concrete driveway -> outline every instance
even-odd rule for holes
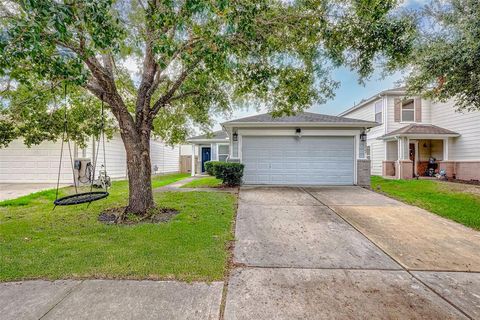
[[[13,199],[30,194],[36,192],[43,191],[43,190],[56,188],[56,184],[32,183],[0,183],[0,201],[8,200]],[[67,186],[62,184],[61,187]]]
[[[476,319],[480,319],[480,272],[480,233],[417,208],[406,205],[376,193],[357,187],[292,188],[285,187],[243,187],[240,192],[234,255],[235,268],[230,275],[226,299],[224,319]]]

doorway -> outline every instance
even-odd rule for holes
[[[201,153],[202,157],[201,164],[201,171],[202,173],[205,172],[205,162],[206,162],[211,160],[211,147],[202,147],[202,151]]]

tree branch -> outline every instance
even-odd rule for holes
[[[175,93],[182,84],[184,81],[193,70],[200,61],[200,58],[199,58],[188,68],[181,73],[181,74],[173,84],[171,88],[161,97],[156,101],[152,108],[150,112],[151,117],[153,118],[164,105],[170,101]]]
[[[177,95],[172,97],[169,101],[170,102],[177,100],[183,99],[184,98],[188,96],[197,95],[201,92],[197,90],[191,90]]]

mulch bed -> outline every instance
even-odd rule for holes
[[[143,217],[127,214],[125,214],[125,207],[119,207],[115,208],[111,208],[104,211],[99,215],[98,220],[99,221],[106,224],[122,224],[131,225],[143,223],[164,223],[169,221],[175,216],[180,213],[178,210],[171,208],[165,208],[157,207],[150,210],[148,215]],[[123,219],[117,219],[123,215]]]

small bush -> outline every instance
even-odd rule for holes
[[[217,162],[214,166],[215,177],[222,180],[224,185],[231,186],[237,186],[241,184],[243,175],[244,165],[240,163]]]
[[[204,163],[205,170],[209,175],[214,176],[216,175],[215,170],[217,164],[222,162],[218,161],[208,161]]]

